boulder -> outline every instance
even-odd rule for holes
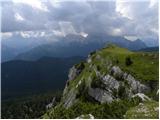
[[[122,70],[117,66],[113,66],[110,71],[111,75],[117,77],[117,78],[121,78],[123,74]]]
[[[97,101],[101,103],[107,103],[105,102],[110,103],[113,101],[112,94],[108,92],[105,90],[98,88],[89,88],[88,93],[91,97],[92,97]]]
[[[101,80],[106,87],[106,89],[112,89],[113,90],[114,89],[118,90],[119,86],[119,82],[113,77],[108,74],[104,76]]]

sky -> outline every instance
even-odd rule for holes
[[[96,0],[51,0],[1,0],[1,11],[2,9],[1,18],[1,31],[2,39],[11,38],[15,34],[20,35],[25,38],[33,37],[64,36],[68,34],[74,34],[81,35],[86,38],[88,34],[96,34],[103,33],[107,35],[118,36],[124,36],[130,39],[134,39],[138,38],[145,39],[156,39],[159,33],[158,30],[158,0]]]

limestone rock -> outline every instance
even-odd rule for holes
[[[49,109],[53,107],[55,103],[55,98],[56,100],[55,96],[52,100],[52,102],[47,105],[46,104],[46,109]]]
[[[151,99],[149,97],[142,93],[138,93],[134,95],[133,94],[132,98],[136,98],[137,97],[141,99],[143,101],[150,101]]]
[[[105,84],[107,90],[108,89],[114,89],[118,90],[119,86],[119,82],[113,77],[108,74],[101,79],[104,84]]]
[[[112,67],[110,73],[111,71],[111,75],[115,76],[120,78],[121,77],[123,73],[121,69],[117,66],[114,66]]]
[[[64,101],[64,107],[68,108],[74,104],[76,100],[75,101],[76,97],[76,92],[73,91],[75,90],[73,90],[69,91],[69,92],[65,98],[62,99],[66,99]]]
[[[76,118],[77,119],[94,119],[94,116],[91,114],[85,114],[87,115],[82,115]]]
[[[99,102],[102,103],[108,102],[109,103],[113,101],[113,99],[111,93],[110,93],[105,90],[98,88],[92,89],[94,88],[90,88],[88,92],[89,95]]]
[[[76,77],[77,76],[78,76],[81,71],[82,70],[79,70],[74,66],[70,69],[68,77],[69,79],[69,81],[75,79]]]

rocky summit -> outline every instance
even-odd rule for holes
[[[106,47],[99,50],[93,52],[89,54],[87,60],[75,65],[70,69],[68,77],[61,101],[58,105],[50,109],[46,114],[41,117],[46,118],[77,118],[80,116],[91,115],[95,118],[158,118],[158,110],[159,112],[158,103],[158,93],[157,95],[158,87],[158,53],[142,52],[133,52],[115,45],[111,44]],[[147,110],[140,110],[140,112],[146,111],[146,114],[140,114],[135,111],[141,109],[143,108]],[[153,109],[149,109],[150,107]]]

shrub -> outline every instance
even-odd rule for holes
[[[133,62],[130,57],[126,57],[125,62],[126,66],[131,66],[129,65],[133,64]]]
[[[97,65],[97,70],[100,71],[101,69],[99,65]]]

